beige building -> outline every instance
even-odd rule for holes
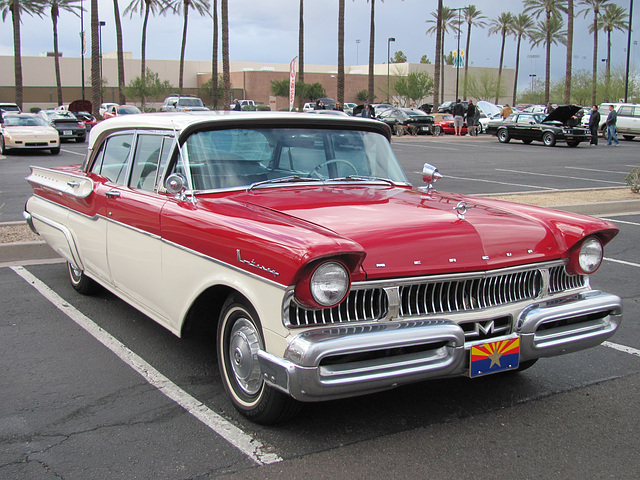
[[[231,62],[230,66],[233,97],[249,99],[270,106],[272,110],[288,109],[288,98],[274,97],[271,92],[271,81],[289,79],[289,64]],[[57,106],[57,92],[53,57],[22,57],[23,81],[23,109],[27,112],[31,107],[48,108]],[[433,76],[434,65],[428,64],[403,63],[374,65],[376,102],[386,101],[388,92],[387,85],[392,89],[396,79],[411,72],[424,71]],[[77,57],[60,57],[60,64],[64,103],[83,98],[81,59]],[[212,102],[201,91],[201,86],[211,78],[211,61],[185,61],[183,93],[201,96],[206,105]],[[337,67],[330,65],[305,65],[304,78],[305,83],[319,82],[324,88],[328,97],[337,98]],[[345,66],[345,102],[362,103],[357,100],[357,93],[368,88],[368,65]],[[103,95],[103,102],[117,102],[117,63],[115,53],[104,54],[102,61],[102,75],[106,84]],[[13,102],[15,97],[14,74],[14,60],[12,56],[0,56],[0,101]],[[161,81],[167,80],[171,85],[177,86],[179,74],[179,61],[146,59],[146,66],[158,74]],[[457,82],[459,94],[462,98],[464,75],[464,69],[445,65],[444,97],[440,101],[455,100]],[[498,103],[510,103],[513,90],[514,69],[502,69],[502,95]],[[125,53],[125,84],[140,75],[140,59],[133,59],[130,53]],[[471,79],[496,78],[498,69],[472,66],[469,70]],[[84,98],[91,99],[91,58],[84,58]],[[159,108],[163,99],[159,98],[147,106]],[[430,96],[416,103],[432,102],[434,97]],[[402,103],[402,99],[391,97],[393,101]],[[496,98],[486,98],[492,102]]]

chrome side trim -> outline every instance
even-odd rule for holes
[[[72,233],[67,227],[57,222],[40,216],[36,214],[30,214],[31,222],[35,219],[61,232],[64,236],[68,244],[71,258],[66,258],[66,255],[61,254],[64,252],[58,252],[62,256],[68,260],[75,267],[80,270],[84,270],[84,268],[78,248]]]

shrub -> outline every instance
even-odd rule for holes
[[[624,178],[633,193],[640,193],[640,168],[633,168],[629,174]]]

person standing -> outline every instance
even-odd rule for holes
[[[369,103],[365,104],[365,105],[361,115],[364,118],[372,118],[372,113]]]
[[[462,128],[464,121],[464,109],[459,98],[458,98],[456,103],[452,109],[452,113],[454,118],[454,130],[456,136],[460,136]]]
[[[545,106],[544,112],[546,115],[550,115],[554,110],[554,109],[551,103],[549,102],[546,107]]]
[[[612,141],[615,142],[615,146],[620,146],[617,136],[616,131],[617,117],[617,113],[615,110],[613,105],[609,105],[609,112],[608,116],[606,120],[607,130],[607,145],[610,146],[612,145]]]
[[[597,105],[593,105],[591,114],[589,120],[589,127],[591,135],[590,146],[598,146],[598,133],[601,117],[600,113],[599,113]]]
[[[513,112],[512,108],[508,105],[510,104],[506,104],[504,108],[501,110],[500,115],[503,119],[507,119]]]
[[[477,135],[476,131],[477,125],[475,120],[477,107],[473,103],[472,99],[468,99],[468,106],[466,115],[468,131],[467,135],[472,136]]]

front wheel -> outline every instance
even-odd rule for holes
[[[52,155],[57,155],[59,154],[61,150],[60,146],[49,149]]]
[[[244,301],[230,296],[223,306],[218,325],[217,349],[220,372],[225,389],[234,407],[243,415],[254,422],[267,425],[281,422],[295,415],[302,406],[299,402],[264,382],[258,360],[258,351],[265,348],[260,325],[256,311]]]
[[[76,143],[84,143],[86,140],[86,136],[84,136],[76,138]]]
[[[83,271],[68,262],[67,264],[68,268],[68,272],[71,284],[74,289],[79,293],[85,295],[90,295],[94,293],[99,289],[99,285],[92,279],[86,276]]]
[[[4,155],[6,152],[5,142],[3,137],[1,135],[0,138],[0,155]]]
[[[510,137],[508,132],[506,128],[505,128],[498,130],[497,134],[498,140],[502,143],[507,143],[510,141]]]
[[[545,146],[547,146],[551,147],[555,145],[556,141],[555,136],[550,132],[545,132],[542,138],[542,141]]]

